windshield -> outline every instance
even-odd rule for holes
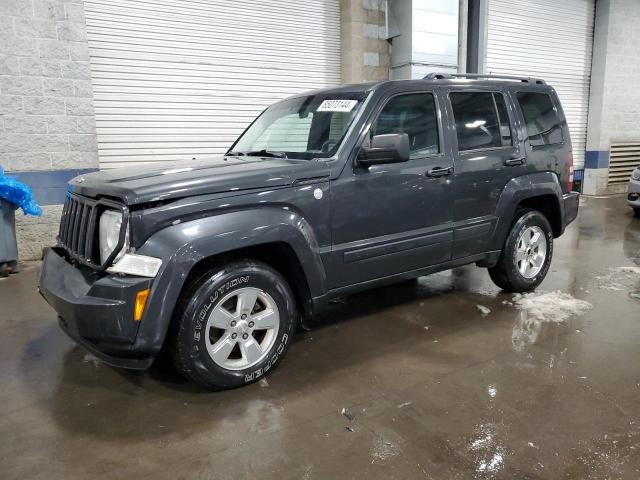
[[[228,154],[239,155],[280,156],[306,159],[330,157],[335,154],[366,96],[366,92],[329,93],[292,98],[274,104],[265,110],[237,141]]]

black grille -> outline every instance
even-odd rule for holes
[[[63,248],[72,258],[95,269],[103,270],[109,266],[117,253],[125,246],[125,235],[128,225],[128,209],[123,205],[107,199],[96,200],[68,193],[63,209],[58,237],[58,246]],[[123,215],[123,220],[118,244],[110,258],[106,259],[104,263],[100,263],[100,256],[98,244],[98,232],[99,216],[106,209],[121,211]]]
[[[69,195],[66,199],[63,209],[58,238],[59,245],[63,247],[70,253],[84,260],[93,261],[95,250],[96,203],[92,201],[75,195]]]

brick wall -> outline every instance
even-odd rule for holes
[[[79,0],[0,0],[0,164],[10,173],[39,171],[45,179],[48,172],[73,168],[97,168],[98,162],[93,99],[83,1]],[[17,232],[21,259],[38,258],[42,247],[53,243],[61,210],[59,205],[47,205],[47,197],[40,199],[45,205],[43,218],[22,217],[22,213],[17,213]]]
[[[611,141],[640,141],[640,4],[639,0],[612,0],[608,18],[607,40],[603,103],[601,122],[600,142],[599,148],[608,149]]]
[[[384,0],[341,0],[341,23],[342,83],[348,84],[372,81],[385,80],[389,78],[390,49],[386,39],[386,16]]]

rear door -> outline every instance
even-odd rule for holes
[[[557,96],[551,91],[522,90],[513,92],[513,96],[525,126],[526,154],[530,169],[541,171],[555,171],[559,176],[563,188],[565,188],[570,174],[567,163],[571,144],[568,127]]]
[[[456,132],[453,136],[454,175],[452,180],[454,185],[453,215],[454,229],[453,258],[459,258],[487,251],[487,242],[497,219],[495,214],[498,198],[509,180],[524,173],[526,166],[524,149],[516,134],[516,114],[508,93],[502,88],[472,88],[462,86],[447,88],[447,112]]]

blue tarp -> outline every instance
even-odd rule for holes
[[[35,201],[31,190],[29,186],[20,182],[15,179],[4,174],[4,169],[0,165],[0,199],[8,202],[22,209],[25,215],[42,216],[42,210]]]

